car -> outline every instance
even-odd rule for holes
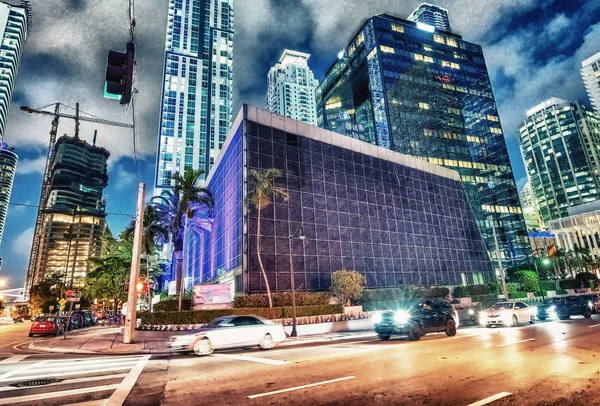
[[[561,301],[561,297],[553,297],[547,299],[541,304],[537,307],[537,313],[536,318],[543,321],[547,319],[558,319],[555,311],[556,307]]]
[[[592,303],[583,296],[568,296],[563,298],[556,306],[555,311],[559,320],[565,320],[569,319],[572,315],[582,315],[586,318],[590,318],[592,315]]]
[[[77,320],[77,328],[80,328],[85,326],[83,314],[79,312],[73,312],[71,315],[71,317]]]
[[[287,336],[282,325],[258,316],[250,316],[239,315],[219,317],[213,320],[200,329],[188,334],[173,336],[169,337],[166,344],[168,350],[182,352],[192,352],[199,356],[210,355],[217,349],[258,346],[265,350],[273,348],[276,343],[284,341]]]
[[[389,340],[392,335],[407,335],[409,340],[414,341],[418,341],[425,333],[440,332],[445,332],[447,336],[452,336],[456,335],[456,330],[459,324],[458,315],[449,302],[445,300],[420,300],[413,303],[409,303],[399,306],[400,308],[394,311],[385,311],[380,314],[375,314],[374,319],[375,330],[381,340]]]
[[[46,335],[52,335],[56,336],[64,332],[64,325],[60,317],[52,316],[40,316],[35,319],[30,328],[29,337],[31,337],[35,334]]]
[[[485,311],[480,314],[480,325],[482,325],[489,328],[493,326],[510,326],[517,327],[521,322],[535,323],[535,315],[538,310],[534,307],[530,307],[522,301],[510,302],[504,301],[502,302],[497,302]]]
[[[592,312],[593,314],[597,314],[600,310],[600,296],[597,294],[583,294],[585,295],[580,295],[578,296],[582,297],[587,300],[592,304]]]

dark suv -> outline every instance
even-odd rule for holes
[[[374,316],[375,326],[375,330],[381,340],[387,340],[393,335],[407,335],[409,340],[414,341],[419,340],[424,333],[437,332],[444,332],[449,336],[455,336],[458,323],[458,315],[449,302],[445,300],[435,299],[437,300],[421,300],[401,307],[395,311],[388,311],[384,312],[379,316]]]
[[[589,300],[581,296],[569,296],[563,298],[556,306],[555,310],[557,317],[561,320],[565,320],[569,319],[572,315],[582,315],[586,318],[590,318],[592,314],[592,305]]]
[[[600,296],[597,294],[587,294],[583,295],[579,295],[583,298],[589,301],[592,305],[592,313],[597,314],[600,310]]]

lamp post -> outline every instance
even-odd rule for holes
[[[509,299],[504,271],[501,260],[499,247],[497,238],[496,231],[493,218],[491,222],[493,234],[496,254],[497,258],[497,261],[500,273],[502,286],[502,290],[505,298],[507,300]]]
[[[293,337],[297,337],[296,322],[296,311],[295,288],[295,283],[294,268],[292,252],[292,242],[293,238],[297,236],[302,242],[305,238],[302,225],[300,224],[293,233],[289,235],[289,243],[290,271],[291,280],[292,302],[292,330],[290,336]]]

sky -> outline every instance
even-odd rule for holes
[[[48,145],[51,117],[29,115],[18,110],[22,104],[37,108],[57,102],[73,107],[79,102],[82,111],[109,120],[136,123],[136,148],[134,152],[134,134],[129,129],[86,123],[81,124],[81,138],[91,142],[94,130],[98,130],[98,145],[109,149],[109,185],[105,191],[109,225],[114,234],[120,232],[134,215],[138,181],[147,183],[147,198],[152,196],[159,118],[168,0],[137,0],[135,5],[136,31],[136,77],[135,114],[116,102],[102,97],[108,49],[124,51],[128,36],[127,2],[123,0],[32,0],[33,21],[31,35],[24,48],[4,139],[20,156],[11,199],[11,203],[37,206]],[[600,51],[600,1],[584,0],[441,0],[431,2],[448,9],[453,30],[466,40],[482,45],[493,87],[517,183],[521,187],[527,180],[518,146],[517,131],[527,109],[552,96],[589,102],[579,73],[582,60]],[[264,107],[267,72],[286,48],[311,53],[309,64],[320,81],[338,54],[369,16],[385,13],[406,18],[421,0],[234,0],[234,116],[243,102]],[[1,277],[7,278],[9,286],[22,286],[25,278],[37,208],[10,205],[0,251],[4,260]],[[64,119],[60,122],[58,135],[73,134],[73,121]],[[72,113],[69,108],[63,107],[63,112]]]

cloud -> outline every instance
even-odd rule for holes
[[[23,264],[22,267],[26,268],[29,257],[32,241],[34,233],[34,227],[30,227],[32,228],[28,228],[15,237],[12,241],[11,245],[11,262],[16,263]]]
[[[116,176],[116,181],[112,182],[116,190],[127,190],[125,189],[133,190],[133,186],[137,181],[137,176],[135,173],[128,171],[121,165],[116,165],[112,173],[112,177]]]
[[[40,156],[33,159],[23,159],[19,160],[18,164],[17,169],[20,174],[32,174],[34,173],[39,174],[43,174],[45,169],[46,161],[46,156]]]

